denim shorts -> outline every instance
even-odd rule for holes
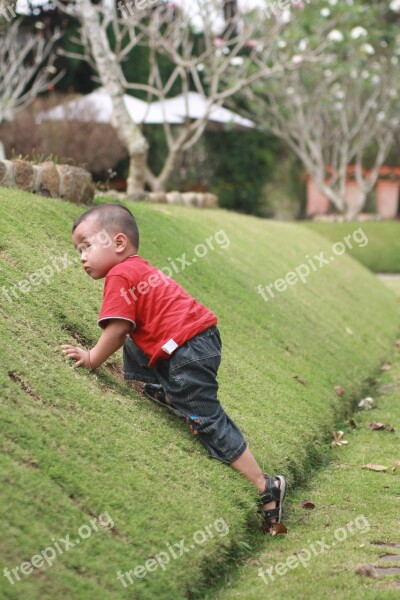
[[[217,395],[218,388],[217,373],[221,360],[221,351],[222,345],[218,326],[211,326],[194,337],[175,350],[169,359],[160,359],[155,368],[148,368],[149,358],[128,336],[123,347],[124,377],[128,380],[134,380],[162,385],[173,406],[183,414],[192,433],[203,443],[211,457],[229,464],[236,460],[246,450],[247,444],[240,430],[223,409]]]

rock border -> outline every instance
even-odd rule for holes
[[[138,202],[146,202],[166,204],[171,204],[189,206],[194,206],[204,208],[219,208],[219,200],[217,195],[210,193],[186,192],[173,191],[165,193],[166,192],[140,192],[133,194],[122,193],[111,189],[100,193],[101,195],[114,197],[123,200],[128,200]]]
[[[81,204],[93,204],[95,189],[91,173],[82,168],[64,164],[59,165],[52,162],[46,162],[36,165],[24,160],[0,160],[0,186],[15,188],[49,197],[62,199]]]

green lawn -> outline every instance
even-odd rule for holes
[[[173,600],[204,597],[211,584],[231,572],[250,544],[254,552],[271,548],[278,540],[260,535],[255,502],[258,494],[239,474],[211,458],[182,421],[153,405],[120,380],[121,352],[95,373],[75,369],[60,351],[62,343],[94,344],[101,332],[96,323],[102,295],[102,282],[89,279],[82,270],[70,241],[71,222],[83,208],[55,200],[4,189],[0,190],[0,342],[2,357],[0,373],[1,464],[0,476],[2,531],[0,558],[2,568],[14,569],[68,535],[81,543],[56,556],[53,566],[21,567],[27,572],[12,584],[4,575],[0,584],[0,595],[10,600],[97,599]],[[309,268],[309,276],[264,302],[256,286],[268,285],[322,252],[329,257],[331,243],[302,226],[267,221],[224,211],[127,203],[138,219],[141,236],[140,254],[160,268],[177,264],[184,253],[190,261],[196,246],[197,261],[174,277],[218,315],[223,344],[223,358],[219,375],[221,403],[241,428],[264,471],[284,473],[292,487],[288,498],[329,456],[329,432],[343,420],[391,352],[392,341],[399,332],[400,312],[394,293],[346,254],[315,270]],[[161,556],[185,539],[190,551],[164,565]],[[116,573],[136,569],[137,575],[125,590]],[[90,536],[90,521],[101,515],[104,522]],[[206,240],[214,240],[214,250],[200,258]],[[332,387],[342,385],[346,394],[338,396]],[[37,273],[31,286],[23,281]]]
[[[394,348],[391,360],[394,366],[393,370],[381,374],[371,389],[376,409],[356,412],[354,416],[355,429],[347,421],[340,424],[348,444],[331,449],[331,464],[315,474],[307,486],[295,490],[290,499],[290,516],[286,524],[289,528],[288,536],[273,539],[269,547],[254,555],[251,547],[246,548],[251,557],[236,570],[236,579],[231,578],[224,581],[225,590],[205,596],[210,600],[257,600],[271,595],[278,600],[308,598],[323,600],[327,598],[363,600],[394,600],[399,597],[400,579],[400,529],[399,510],[400,470],[390,472],[393,465],[400,460],[400,406],[399,401],[400,379],[400,348]],[[377,579],[355,573],[361,564],[371,565],[376,569]],[[371,430],[369,426],[374,421],[395,427],[395,432],[384,430]],[[368,464],[383,465],[388,471],[376,472],[362,467]],[[304,509],[301,504],[307,498],[315,503],[315,509]],[[382,569],[393,568],[397,572],[388,575]]]
[[[354,258],[358,260],[368,268],[374,272],[391,273],[400,273],[400,221],[388,221],[386,222],[372,222],[360,223],[356,222],[340,223],[304,222],[304,225],[311,230],[322,235],[334,243],[342,241],[345,236],[351,234],[360,227],[365,233],[368,239],[368,244],[364,247],[358,247],[356,243],[350,252]]]

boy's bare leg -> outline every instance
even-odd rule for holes
[[[260,492],[264,492],[266,481],[262,471],[249,448],[247,447],[240,457],[229,465],[239,472],[255,485]],[[263,505],[263,509],[275,508],[277,503],[274,501]],[[280,482],[276,480],[276,485],[280,488]]]

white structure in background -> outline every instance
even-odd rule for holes
[[[0,140],[0,161],[6,160],[6,158],[4,146],[2,142]]]
[[[161,102],[148,103],[129,95],[124,95],[124,102],[131,118],[137,124],[161,124],[165,122],[178,125],[183,124],[186,119],[200,119],[204,117],[209,109],[209,103],[205,97],[195,92],[189,92],[185,95],[181,95]],[[94,121],[100,123],[108,123],[113,125],[112,99],[104,88],[99,88],[90,94],[57,106],[47,111],[39,113],[36,120],[39,124],[47,120],[63,120]],[[253,122],[223,107],[215,105],[211,107],[208,120],[212,123],[231,124],[239,128],[251,129],[256,126]]]
[[[61,120],[76,120],[86,122],[92,121],[114,125],[113,118],[112,101],[110,96],[104,88],[99,88],[93,92],[77,99],[56,106],[50,110],[39,113],[36,120],[38,124],[48,120],[56,121]],[[148,124],[160,124],[164,123],[164,116],[162,110],[148,103],[129,95],[125,94],[124,99],[125,104],[131,118],[137,124],[145,123]],[[182,124],[184,119],[168,111],[167,116],[169,124]]]
[[[255,124],[248,119],[244,118],[230,110],[221,106],[215,105],[211,105],[211,109],[209,109],[209,103],[207,99],[199,93],[193,92],[186,93],[166,100],[163,102],[153,102],[151,106],[158,111],[164,110],[167,116],[172,114],[183,119],[201,119],[206,115],[208,110],[210,110],[208,120],[212,122],[224,124],[231,124],[241,128],[251,129],[255,128]]]

